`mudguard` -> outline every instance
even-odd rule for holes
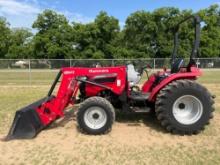
[[[156,97],[156,96],[162,88],[166,87],[165,86],[173,81],[181,79],[191,79],[193,80],[197,78],[197,77],[202,75],[202,74],[201,70],[195,67],[191,67],[191,72],[182,72],[181,74],[181,72],[173,74],[171,74],[166,78],[159,83],[152,91],[150,97],[149,96],[148,101],[153,102],[155,101]]]

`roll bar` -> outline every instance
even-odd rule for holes
[[[173,28],[174,30],[174,46],[172,56],[171,63],[173,64],[176,58],[177,54],[178,47],[179,43],[178,33],[180,25],[185,22],[189,20],[189,19],[193,19],[194,23],[195,32],[194,35],[194,42],[192,51],[190,56],[190,60],[188,65],[189,67],[195,64],[195,60],[194,60],[197,56],[198,51],[200,43],[200,39],[201,23],[200,25],[201,21],[201,18],[197,15],[192,15],[188,17],[181,21]]]

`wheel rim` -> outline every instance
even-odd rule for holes
[[[184,95],[176,100],[173,105],[173,114],[176,120],[180,123],[186,125],[194,124],[195,123],[201,118],[203,111],[203,106],[200,100],[194,96],[190,95]]]
[[[91,107],[87,109],[84,115],[84,119],[85,123],[89,128],[94,129],[99,129],[101,128],[106,124],[107,120],[107,115],[104,109],[100,107],[96,106],[92,107]]]

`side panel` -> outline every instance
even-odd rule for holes
[[[87,76],[88,80],[96,82],[96,81],[100,81],[96,83],[99,83],[109,87],[113,93],[119,95],[124,91],[126,82],[126,67],[122,66],[124,67],[119,67],[93,68],[88,69],[86,74],[85,75]],[[86,95],[89,96],[94,96],[98,93],[104,89],[102,87],[96,86],[90,84],[86,84]],[[98,76],[98,80],[97,78]],[[102,78],[99,78],[100,77]],[[107,81],[104,81],[105,80]]]
[[[163,87],[165,87],[165,86],[173,81],[180,79],[191,79],[193,80],[197,78],[197,77],[202,75],[202,73],[199,68],[192,67],[191,70],[191,72],[187,72],[171,74],[157,85],[152,91],[150,97],[148,99],[149,101],[154,102],[156,98],[156,96]]]

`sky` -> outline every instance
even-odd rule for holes
[[[39,13],[46,9],[52,9],[58,12],[63,14],[67,17],[70,22],[74,21],[76,22],[87,23],[93,21],[97,14],[101,11],[106,11],[110,15],[115,17],[119,19],[120,26],[123,26],[126,19],[130,14],[138,10],[152,11],[158,8],[163,7],[177,7],[181,9],[191,9],[196,12],[201,9],[206,8],[213,4],[220,4],[220,0],[0,0],[0,16],[5,17],[12,27],[22,27],[31,28],[34,21]]]

